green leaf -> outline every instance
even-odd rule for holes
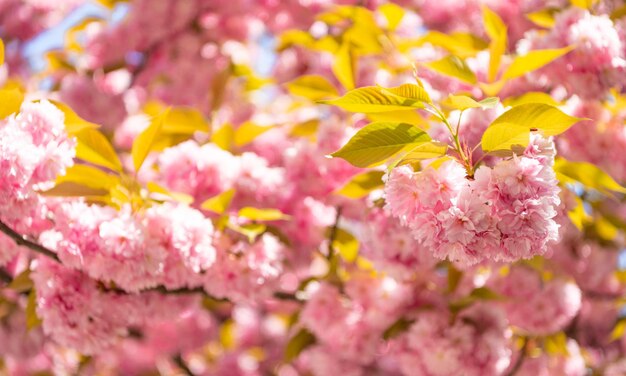
[[[396,337],[401,334],[407,331],[415,321],[414,319],[400,318],[390,326],[383,332],[383,340],[389,340]]]
[[[24,93],[18,89],[14,88],[12,89],[4,89],[0,90],[0,119],[4,119],[10,115],[19,112],[21,105],[24,100]]]
[[[458,286],[462,278],[463,274],[462,270],[457,269],[450,263],[448,266],[447,278],[448,282],[447,292],[449,293],[453,293],[456,289]]]
[[[410,47],[420,46],[426,43],[445,49],[452,54],[462,58],[474,56],[479,52],[487,48],[488,44],[483,40],[471,34],[458,32],[456,33],[446,34],[436,31],[429,31],[428,33],[413,43],[405,43],[407,48]]]
[[[238,213],[239,216],[255,221],[267,221],[286,220],[291,218],[290,216],[285,214],[277,209],[267,208],[263,208],[245,207],[240,209]]]
[[[37,315],[36,311],[37,301],[36,293],[35,289],[31,289],[28,298],[27,304],[25,309],[26,321],[27,330],[31,330],[37,326],[41,325],[41,319]]]
[[[384,112],[423,108],[423,100],[413,97],[407,97],[394,94],[394,92],[409,94],[410,89],[401,87],[388,89],[374,86],[370,86],[351,90],[342,97],[331,100],[320,101],[320,103],[335,105],[351,112],[372,113]],[[418,91],[416,90],[411,93],[417,95]],[[421,99],[425,92],[421,89],[423,91]]]
[[[525,127],[529,130],[540,130],[543,135],[548,136],[552,136],[560,134],[564,132],[574,124],[583,119],[573,117],[564,113],[556,107],[540,103],[527,103],[512,108],[500,116],[492,122],[491,126],[499,124],[512,124],[516,126],[520,126]]]
[[[346,90],[352,90],[355,86],[355,76],[357,60],[354,52],[349,42],[343,42],[336,53],[331,68],[333,73]]]
[[[302,328],[299,332],[290,339],[286,346],[285,350],[284,359],[287,364],[299,356],[300,353],[308,347],[316,343],[316,339],[314,335],[306,329]]]
[[[503,105],[513,107],[518,106],[523,104],[534,103],[541,103],[553,106],[558,106],[559,102],[555,100],[552,96],[546,93],[542,92],[528,92],[516,97],[510,97],[503,100]]]
[[[375,170],[362,173],[355,176],[342,187],[337,190],[336,193],[343,196],[354,199],[359,199],[367,196],[370,192],[383,186],[384,186],[382,179],[384,172]]]
[[[0,65],[4,64],[5,60],[5,48],[4,43],[1,38],[0,41]]]
[[[421,64],[434,71],[447,76],[452,77],[472,85],[477,83],[477,78],[473,72],[465,62],[465,61],[458,57],[453,55],[450,55],[439,60]]]
[[[328,81],[325,77],[318,75],[305,75],[299,77],[296,79],[285,84],[288,90],[291,94],[304,97],[309,99],[315,101],[330,97],[334,97],[338,95],[338,92],[334,85]]]
[[[230,205],[235,193],[235,189],[230,189],[204,201],[201,205],[202,209],[214,212],[218,214],[223,214],[227,210]]]
[[[359,243],[357,239],[351,234],[343,229],[337,228],[335,234],[335,238],[332,243],[333,249],[337,250],[342,257],[345,261],[350,263],[355,261],[358,255]]]
[[[111,170],[118,172],[122,172],[122,165],[113,147],[102,133],[92,128],[84,128],[74,135],[77,139],[76,157],[84,161],[92,163],[99,166],[105,167]]]
[[[557,174],[557,178],[564,183],[574,182],[578,182],[589,188],[596,190],[604,194],[611,195],[611,191],[622,193],[626,193],[626,189],[618,183],[609,175],[598,167],[590,163],[584,162],[576,162],[568,161],[562,158],[557,158],[555,162],[554,169]]]
[[[506,51],[507,45],[507,30],[506,26],[500,17],[495,12],[491,11],[488,7],[484,6],[483,9],[483,20],[485,29],[491,40],[489,47],[490,57],[488,73],[488,78],[490,82],[494,81],[499,70],[501,60],[503,55]]]
[[[164,122],[168,115],[169,110],[168,110],[153,118],[150,125],[140,134],[136,138],[133,143],[131,153],[135,170],[137,173],[140,169],[145,159],[154,146],[163,128]]]
[[[518,145],[522,147],[526,147],[530,140],[530,132],[529,128],[509,123],[499,123],[488,127],[484,133],[481,140],[481,146],[484,151],[489,153],[507,151],[511,150],[513,146]]]
[[[557,59],[571,51],[574,48],[570,46],[565,48],[555,49],[547,49],[530,51],[525,55],[516,57],[503,74],[503,79],[511,79],[519,77],[527,73],[540,68]]]
[[[412,125],[404,123],[398,123],[376,122],[368,125],[361,129],[339,150],[330,155],[344,159],[355,166],[364,168],[379,165],[389,158],[404,150],[408,151],[424,143],[431,141],[430,136],[420,129]]]

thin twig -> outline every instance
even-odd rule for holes
[[[4,223],[0,220],[0,231],[11,238],[18,246],[23,246],[43,255],[52,259],[58,262],[60,261],[56,253],[45,247],[37,243],[27,239]]]
[[[506,376],[514,376],[520,369],[525,359],[526,355],[526,351],[528,343],[528,339],[524,337],[523,340],[524,341],[521,349],[520,350],[520,354],[511,370],[508,372]]]
[[[188,376],[194,376],[194,374],[189,368],[182,358],[181,354],[176,354],[172,359],[177,366]]]
[[[6,269],[2,268],[0,268],[0,281],[7,283],[5,284],[10,284],[13,280],[13,278]]]

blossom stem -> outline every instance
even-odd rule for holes
[[[520,369],[525,359],[526,355],[526,351],[528,344],[528,340],[525,336],[523,339],[523,344],[520,350],[520,354],[515,363],[506,376],[514,376]]]

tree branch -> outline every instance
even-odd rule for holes
[[[15,231],[7,225],[0,220],[0,231],[12,239],[17,245],[25,247],[30,249],[36,252],[52,259],[60,263],[60,261],[56,253],[49,249],[39,244],[28,239]]]
[[[525,359],[526,355],[526,351],[528,343],[528,339],[524,337],[523,341],[524,341],[521,349],[520,350],[520,354],[516,361],[514,365],[506,375],[507,376],[514,376],[520,369]]]

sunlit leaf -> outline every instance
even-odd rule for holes
[[[241,234],[245,236],[250,243],[254,242],[258,236],[262,234],[267,230],[267,226],[263,224],[255,223],[251,223],[240,225],[230,222],[228,222],[227,225],[228,228]]]
[[[219,147],[225,150],[229,151],[233,149],[235,131],[232,125],[227,123],[221,126],[218,130],[214,132],[210,140]]]
[[[41,320],[38,316],[36,312],[37,300],[36,293],[35,289],[31,289],[28,298],[27,304],[25,309],[26,321],[26,326],[29,331],[40,325],[41,325]]]
[[[516,57],[503,74],[503,79],[513,79],[522,76],[527,73],[540,68],[546,65],[571,51],[574,47],[568,47],[557,49],[547,49],[530,51],[524,55]]]
[[[223,214],[228,208],[233,198],[235,193],[234,189],[230,189],[219,194],[205,201],[201,204],[201,208],[210,211],[214,212],[218,214]]]
[[[184,193],[178,192],[173,192],[162,186],[156,183],[152,182],[147,182],[146,187],[150,192],[155,194],[160,195],[166,196],[178,202],[189,205],[194,202],[194,197]]]
[[[53,104],[60,110],[64,113],[65,121],[65,128],[68,134],[73,135],[78,133],[85,129],[95,129],[99,128],[99,125],[87,121],[83,119],[79,116],[67,105],[61,102],[53,100],[48,100]]]
[[[510,97],[503,100],[503,105],[513,107],[529,103],[541,103],[553,106],[558,106],[560,103],[553,98],[549,94],[542,92],[528,92],[516,97]]]
[[[571,4],[574,6],[584,9],[589,9],[599,0],[570,0]]]
[[[336,229],[335,237],[332,243],[332,247],[336,250],[345,261],[350,263],[355,261],[358,255],[359,246],[359,242],[353,235],[346,231],[341,228]]]
[[[136,138],[133,143],[131,153],[135,170],[135,171],[139,171],[145,159],[153,148],[163,128],[164,122],[168,115],[168,109],[165,112],[153,118],[150,125],[141,133]]]
[[[324,98],[333,97],[338,95],[337,89],[325,78],[319,75],[306,75],[296,78],[296,79],[285,84],[288,90],[291,94],[304,97],[313,100],[319,100]]]
[[[383,15],[387,21],[387,28],[392,31],[396,29],[404,17],[405,11],[402,7],[392,3],[388,3],[380,6],[378,9]]]
[[[475,100],[470,97],[463,95],[451,95],[442,102],[443,105],[450,107],[454,109],[463,111],[464,110],[472,108],[493,108],[499,103],[499,99],[496,97],[492,97],[486,98],[480,101],[481,102]]]
[[[24,100],[24,94],[21,90],[17,89],[2,89],[0,92],[0,119],[4,119],[10,115],[19,112],[21,105]]]
[[[626,319],[621,319],[619,320],[618,320],[611,333],[609,339],[611,342],[619,339],[623,337],[626,332]]]
[[[436,158],[443,156],[447,153],[448,145],[440,142],[435,141],[431,141],[419,145],[412,149],[402,157],[402,159],[399,164],[400,165],[417,161],[422,160]]]
[[[345,89],[350,90],[354,89],[355,85],[355,75],[357,63],[356,57],[349,43],[343,43],[335,54],[331,68],[335,76]]]
[[[450,52],[453,55],[463,58],[474,56],[480,51],[488,47],[488,44],[483,40],[469,33],[456,33],[446,34],[436,31],[429,31],[421,38],[414,42],[407,42],[405,46],[401,45],[399,48],[404,49],[408,49],[408,47],[416,47],[426,43],[428,43],[434,46],[443,48]]]
[[[396,87],[390,88],[384,88],[380,87],[385,94],[391,94],[398,97],[408,100],[414,100],[420,102],[430,103],[431,101],[430,97],[424,87],[419,85],[407,83]]]
[[[267,221],[284,220],[292,218],[277,209],[269,208],[263,208],[245,207],[240,209],[238,213],[239,216],[255,221]]]
[[[85,128],[74,134],[77,139],[76,157],[84,161],[92,163],[99,166],[105,167],[111,170],[120,172],[123,169],[121,163],[113,147],[102,133],[92,128]]]
[[[528,127],[518,125],[511,123],[498,123],[488,127],[484,133],[481,140],[481,147],[486,152],[509,151],[513,146],[518,145],[523,147],[527,146],[530,140],[530,131]]]
[[[500,17],[486,6],[483,6],[483,20],[485,29],[491,40],[489,47],[490,56],[488,74],[488,78],[490,82],[494,81],[498,73],[502,57],[506,51],[507,45],[507,30],[506,26]]]
[[[394,123],[379,122],[372,123],[359,130],[348,142],[345,146],[331,155],[334,157],[338,157],[346,160],[355,166],[364,168],[374,166],[382,163],[389,158],[404,150],[407,151],[421,144],[431,141],[430,136],[420,129],[409,124],[401,123]]]
[[[30,277],[30,269],[27,269],[14,278],[8,286],[10,289],[14,290],[19,293],[30,291],[33,287],[33,282]]]
[[[2,39],[0,39],[0,65],[4,64],[5,60],[5,48],[4,43]]]
[[[477,84],[477,78],[473,72],[465,62],[465,61],[458,57],[453,55],[450,55],[439,60],[430,62],[422,63],[421,64],[434,71],[447,76],[452,77],[464,82],[471,84]]]
[[[374,190],[380,188],[384,185],[382,179],[384,172],[374,170],[362,173],[355,176],[347,183],[336,191],[337,194],[354,199],[359,199],[364,197]]]
[[[367,118],[373,122],[385,122],[408,123],[416,126],[424,130],[429,130],[430,125],[426,118],[425,118],[413,109],[406,110],[394,111],[371,113],[367,114]]]
[[[573,182],[578,182],[589,188],[593,189],[605,194],[609,194],[612,192],[626,193],[626,189],[619,184],[609,175],[598,167],[590,163],[584,162],[574,162],[566,160],[562,158],[557,158],[555,162],[554,169],[559,179],[564,183]]]
[[[555,23],[555,9],[549,9],[545,9],[527,14],[526,17],[531,21],[537,25],[546,28],[552,28]]]
[[[491,126],[499,124],[512,124],[516,126],[520,126],[525,127],[530,130],[540,130],[543,135],[548,136],[557,135],[564,132],[581,119],[567,115],[557,108],[546,104],[538,103],[527,103],[512,108],[493,121]]]
[[[397,320],[383,332],[383,339],[388,340],[392,339],[405,332],[408,331],[411,326],[415,321],[414,319],[409,319],[401,318]]]
[[[56,184],[67,182],[79,184],[90,188],[107,190],[121,182],[118,176],[111,174],[93,166],[77,164],[67,169],[65,175],[57,177]]]
[[[271,129],[271,126],[262,126],[254,123],[250,121],[247,121],[240,125],[236,130],[234,134],[234,146],[241,147],[252,142],[255,138]]]
[[[574,198],[576,202],[576,206],[572,209],[568,211],[568,216],[571,221],[579,230],[583,230],[584,225],[590,220],[590,216],[586,212],[584,207],[583,202],[580,198],[575,196]]]
[[[416,109],[424,107],[423,100],[395,95],[391,90],[396,88],[388,89],[372,86],[355,89],[350,91],[343,96],[332,100],[321,101],[321,103],[338,106],[348,111],[354,112],[371,113],[406,110],[412,108]]]
[[[316,119],[312,119],[301,123],[294,124],[291,128],[290,132],[290,136],[299,137],[305,137],[312,141],[315,141],[320,122]]]

